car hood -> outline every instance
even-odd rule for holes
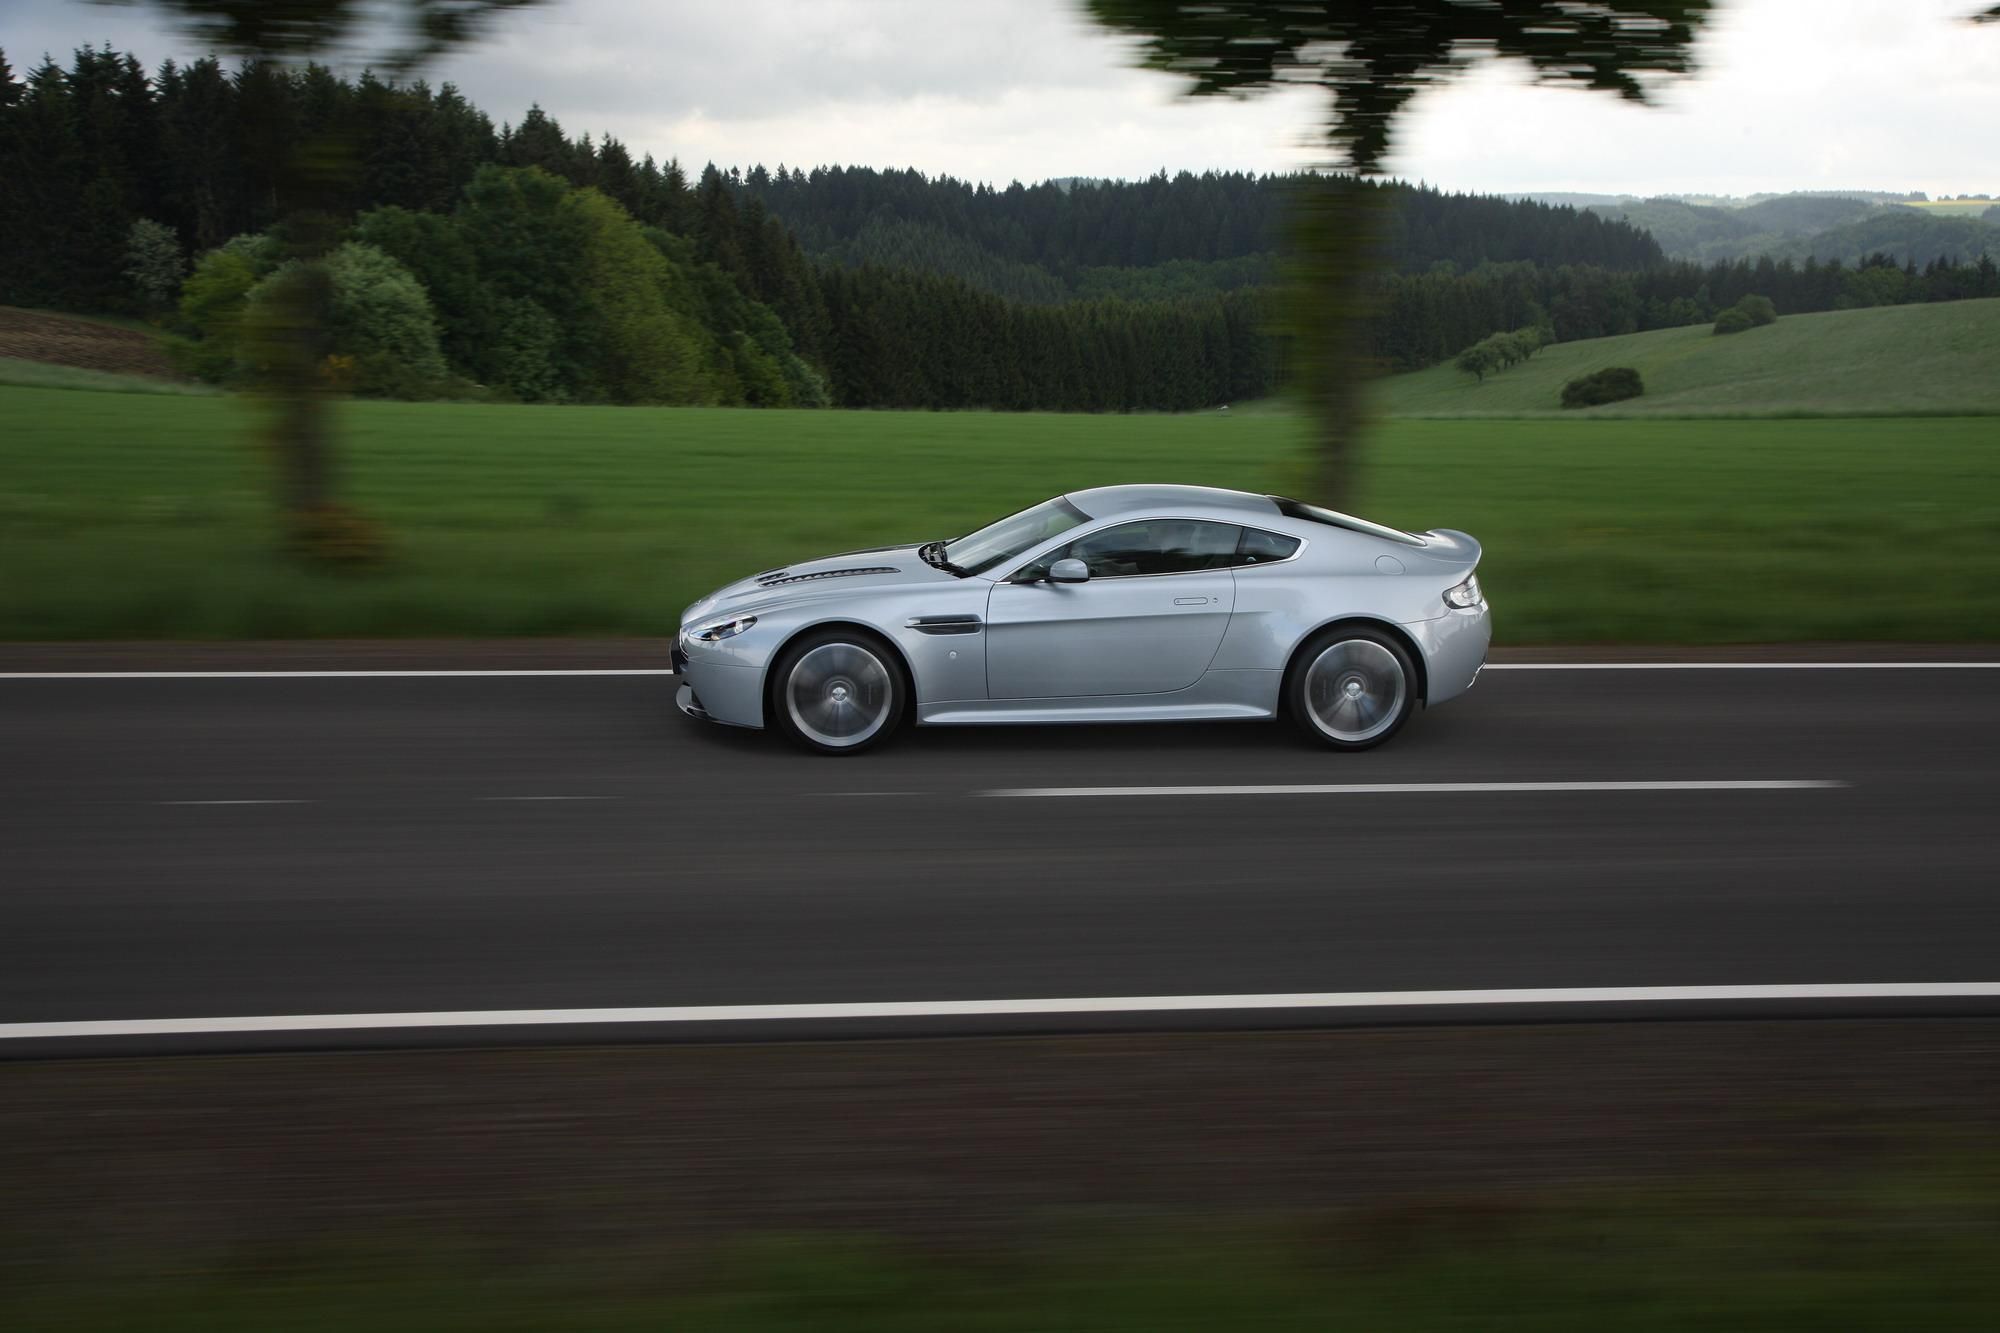
[[[958,583],[959,577],[926,564],[916,553],[921,542],[907,545],[873,548],[793,563],[767,570],[723,587],[692,604],[683,615],[683,622],[720,615],[749,614],[783,604],[921,585]]]

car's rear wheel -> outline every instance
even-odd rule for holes
[[[1313,638],[1297,656],[1286,683],[1287,704],[1292,717],[1309,737],[1338,750],[1364,750],[1384,743],[1399,730],[1415,707],[1418,679],[1407,650],[1388,633],[1363,626],[1336,627]]]
[[[776,728],[801,747],[820,753],[852,754],[873,746],[896,729],[906,707],[908,693],[899,663],[891,650],[872,635],[857,631],[834,629],[806,635],[785,648],[774,668],[770,715]]]

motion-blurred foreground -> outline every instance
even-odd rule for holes
[[[1992,824],[2000,727],[2000,214],[1987,196],[1929,199],[1883,160],[1881,189],[1663,198],[1470,196],[1385,179],[1412,98],[1496,53],[1548,80],[1634,97],[1696,67],[1722,4],[1089,4],[1089,18],[1192,93],[1311,93],[1326,170],[986,183],[891,169],[900,140],[843,165],[705,167],[557,123],[562,52],[648,71],[650,120],[678,103],[638,10],[600,4],[172,0],[173,35],[0,70],[0,1226],[0,1326],[27,1329],[471,1329],[1990,1328],[2000,1307],[2000,1048]],[[938,730],[837,767],[678,717],[668,636],[698,594],[811,555],[958,534],[1054,494],[1163,481],[1299,496],[1407,529],[1476,532],[1500,643],[1474,689],[1369,755],[1324,753],[1267,724]],[[772,90],[801,58],[854,110],[892,49],[947,107],[990,73],[1056,65],[1026,4],[970,71],[914,10],[743,11],[759,46],[726,80]],[[418,72],[514,8],[540,13],[549,109],[481,106]],[[676,48],[724,39],[677,10]],[[108,11],[74,8],[79,45]]]

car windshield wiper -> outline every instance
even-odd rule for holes
[[[966,571],[949,561],[945,555],[947,541],[940,539],[921,546],[918,550],[919,557],[932,566],[959,577],[967,577]]]

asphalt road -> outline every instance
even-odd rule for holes
[[[672,679],[643,676],[0,681],[0,1019],[6,1055],[54,1048],[17,1025],[242,1016],[496,1011],[1555,988],[1999,982],[2000,670],[1868,670],[1505,670],[1369,755],[1327,754],[1273,725],[917,730],[865,759],[805,757],[767,736],[694,724],[671,709]],[[1395,791],[1402,784],[1760,782],[1838,783],[1794,788]],[[1246,1015],[1044,1015],[1055,1026],[1327,1021],[1321,1008]],[[1008,789],[1377,786],[1379,791],[994,796]],[[1021,1019],[949,1013],[895,1029],[1003,1030]],[[792,1019],[760,1033],[876,1030],[865,1020]],[[676,1035],[740,1034],[740,1023],[673,1024]],[[253,1039],[278,1045],[355,1036],[285,1032]],[[1773,1008],[1724,998],[1691,1007],[1708,1013]]]

